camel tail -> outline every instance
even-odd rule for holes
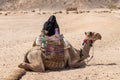
[[[26,74],[26,70],[24,69],[20,69],[20,68],[16,70],[12,73],[10,73],[12,74],[8,76],[4,79],[7,80],[19,80],[23,77],[22,76]]]

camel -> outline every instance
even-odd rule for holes
[[[83,42],[83,47],[79,50],[75,49],[67,40],[63,40],[64,42],[64,57],[63,55],[57,56],[52,55],[52,58],[47,57],[44,53],[44,50],[41,49],[41,46],[37,46],[34,41],[34,45],[33,48],[29,50],[26,54],[24,58],[24,62],[22,63],[18,66],[20,69],[16,71],[16,73],[6,78],[6,80],[19,80],[26,72],[27,71],[31,70],[29,71],[40,72],[45,72],[47,70],[61,70],[67,68],[76,68],[81,67],[86,65],[85,60],[86,59],[89,57],[89,52],[92,46],[96,40],[101,40],[102,36],[98,33],[94,32],[85,32],[85,38]]]

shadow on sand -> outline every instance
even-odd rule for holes
[[[44,73],[54,72],[58,72],[71,70],[81,69],[86,67],[87,66],[111,66],[118,65],[116,63],[112,63],[104,64],[100,63],[102,64],[95,64],[85,65],[81,67],[77,68],[68,68],[60,70],[48,70]]]
[[[112,63],[104,64],[100,63],[102,64],[91,64],[86,66],[99,66],[99,65],[103,66],[107,66],[118,65],[116,63]]]

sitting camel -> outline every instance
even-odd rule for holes
[[[43,72],[47,70],[59,70],[67,68],[65,67],[74,68],[84,66],[85,64],[84,60],[88,58],[89,56],[89,52],[93,44],[96,40],[101,40],[102,37],[101,36],[99,33],[91,32],[85,32],[85,38],[83,43],[83,47],[79,50],[78,50],[74,48],[73,47],[69,42],[63,39],[63,44],[65,45],[61,47],[64,47],[64,54],[62,55],[52,55],[52,57],[48,57],[44,52],[44,50],[42,50],[41,46],[36,46],[38,45],[34,44],[33,48],[29,50],[26,54],[24,58],[24,62],[19,65],[19,68],[23,68],[19,70],[18,70],[17,74],[11,76],[6,79],[7,80],[17,80],[28,70],[38,72]]]

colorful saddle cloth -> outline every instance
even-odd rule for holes
[[[46,40],[45,52],[44,55],[45,53],[44,62],[46,68],[54,70],[63,68],[64,66],[64,55],[65,57],[64,50],[64,42],[63,38],[58,39],[60,40],[56,39],[58,40],[52,40],[50,39]]]

